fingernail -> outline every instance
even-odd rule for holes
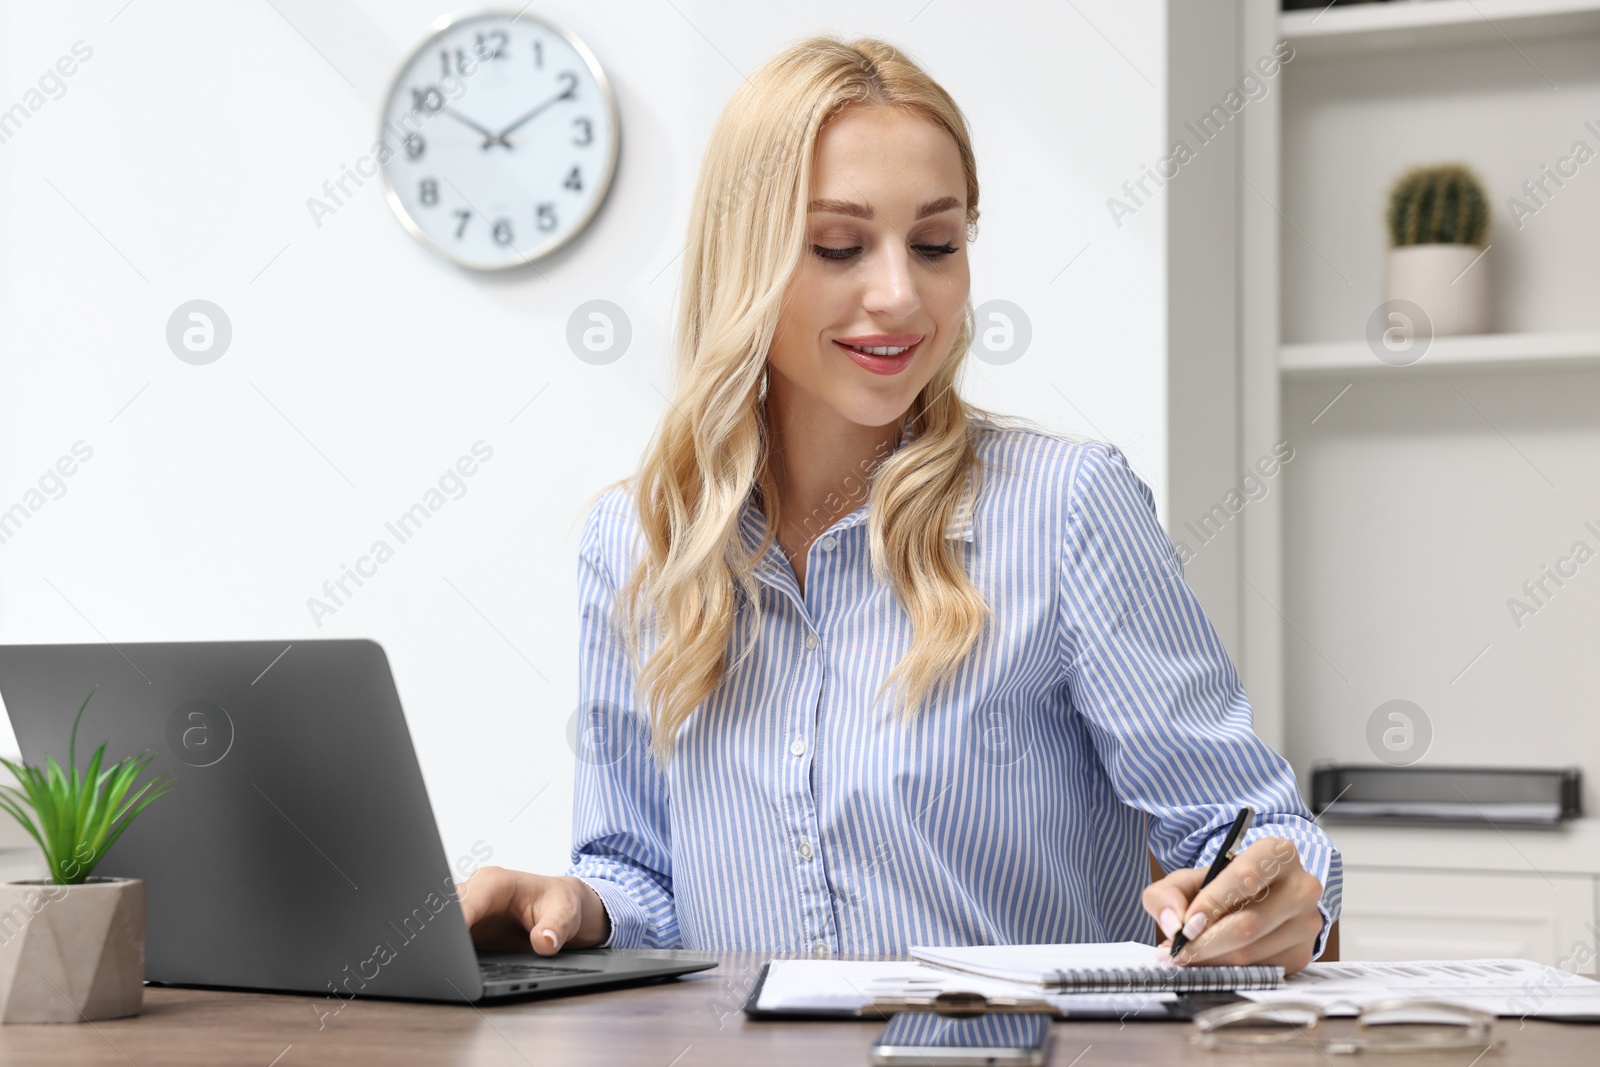
[[[1175,962],[1170,953],[1170,949],[1167,945],[1157,948],[1155,960],[1156,964],[1160,966],[1174,966]]]
[[[1184,936],[1188,939],[1195,939],[1205,928],[1208,921],[1208,915],[1204,912],[1200,912],[1190,918],[1183,928]]]
[[[1174,935],[1181,925],[1180,919],[1174,909],[1166,908],[1160,914],[1158,922],[1161,929],[1166,936],[1170,938]]]
[[[540,935],[548,941],[552,949],[559,948],[559,943],[557,937],[551,930],[547,929],[540,930]]]

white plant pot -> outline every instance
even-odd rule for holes
[[[141,1012],[145,962],[146,898],[143,880],[89,877],[83,884],[66,886],[38,880],[0,883],[0,1023],[81,1022],[135,1015]]]
[[[1385,300],[1408,300],[1420,307],[1428,317],[1433,336],[1485,333],[1488,327],[1487,259],[1478,259],[1484,250],[1471,244],[1421,244],[1391,248],[1388,252],[1385,276]]]

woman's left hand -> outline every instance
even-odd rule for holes
[[[1256,840],[1237,855],[1209,886],[1200,889],[1206,868],[1182,869],[1146,887],[1141,901],[1167,938],[1160,947],[1166,949],[1179,928],[1187,930],[1188,943],[1180,950],[1176,963],[1216,965],[1264,964],[1282,966],[1287,974],[1297,972],[1309,963],[1324,920],[1317,906],[1323,889],[1318,879],[1303,868],[1296,847],[1287,838],[1271,837]]]

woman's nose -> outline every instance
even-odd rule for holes
[[[904,250],[889,250],[878,256],[869,273],[869,281],[864,303],[867,310],[889,317],[905,317],[920,307],[921,299],[910,259],[911,252]]]

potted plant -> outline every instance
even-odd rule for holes
[[[1385,299],[1411,301],[1427,315],[1433,336],[1486,331],[1488,293],[1486,264],[1481,261],[1489,224],[1489,214],[1482,186],[1470,168],[1457,163],[1416,167],[1401,175],[1390,191],[1387,213],[1390,246],[1386,267]]]
[[[135,817],[172,786],[164,773],[133,789],[154,756],[149,752],[104,766],[105,742],[100,745],[81,773],[75,761],[75,733],[93,689],[76,714],[70,737],[66,772],[49,756],[43,769],[0,758],[19,785],[0,787],[0,806],[17,820],[41,847],[51,878],[0,883],[0,1022],[80,1022],[139,1014],[142,1007],[146,913],[144,883],[137,879],[93,877],[91,872]]]

